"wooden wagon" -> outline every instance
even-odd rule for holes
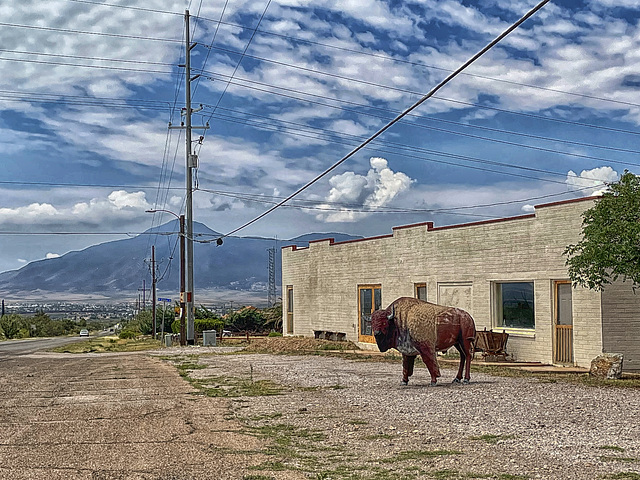
[[[487,360],[487,357],[501,357],[505,361],[508,354],[506,351],[506,346],[509,335],[504,330],[501,332],[487,331],[486,326],[483,331],[477,331],[474,346],[475,352],[482,352],[483,359]]]

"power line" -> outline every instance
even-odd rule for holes
[[[211,118],[220,104],[230,84],[230,82],[234,77],[242,61],[245,57],[247,51],[256,33],[256,30],[254,30],[245,47],[242,53],[240,58],[237,63],[232,74],[223,91],[219,97],[216,104],[210,117]],[[257,29],[261,23],[270,5],[272,0],[268,0],[266,5],[261,16],[258,21],[256,28]]]
[[[547,182],[564,184],[564,182],[498,170],[479,167],[425,157],[408,153],[405,151],[423,152],[446,157],[455,158],[474,163],[480,163],[541,173],[565,177],[564,173],[492,161],[464,155],[438,151],[389,142],[376,141],[371,144],[380,145],[390,145],[392,150],[376,147],[375,152],[387,154],[401,155],[406,158],[413,158],[418,160],[499,174]],[[332,136],[325,135],[321,132],[305,133],[295,132],[290,126],[282,130],[275,126],[262,123],[251,123],[245,120],[222,115],[218,113],[215,117],[220,120],[251,126],[274,132],[316,139],[321,139],[350,146],[357,145],[359,141],[354,135],[354,141],[341,138],[347,135],[333,132]],[[613,164],[628,165],[640,165],[640,163],[626,162],[605,159],[603,160]],[[556,152],[561,155],[565,152]]]
[[[410,114],[406,116],[416,119],[423,119],[466,127],[520,136],[524,137],[587,147],[599,148],[627,153],[640,153],[640,151],[609,146],[600,145],[548,137],[477,125],[464,123],[428,116]],[[298,97],[239,83],[235,81],[230,81],[235,85],[295,100],[327,107],[357,114],[388,120],[390,116],[377,115],[373,113],[348,108],[338,105]],[[396,115],[397,110],[363,104],[346,100],[331,99],[323,96],[288,88],[245,79],[237,79],[243,82],[253,83],[317,98],[358,106],[370,110],[377,110]],[[539,116],[523,114],[545,120],[549,120],[588,127],[596,129],[609,130],[636,135],[640,135],[640,132],[636,132],[593,125]],[[435,127],[430,127],[419,123],[402,121],[401,123],[423,128],[439,130]],[[447,133],[457,134],[459,132],[438,129]],[[518,112],[506,111],[506,113],[519,114]],[[482,109],[483,105],[473,105]],[[442,99],[438,95],[432,98]],[[468,134],[459,133],[463,136]]]
[[[67,58],[89,60],[107,61],[114,62],[138,64],[143,64],[167,66],[177,66],[173,63],[139,60],[133,60],[110,58],[75,55],[59,54],[39,52],[7,49],[0,49],[0,52],[28,55],[34,55],[51,57],[62,58]]]
[[[212,48],[230,54],[240,54],[249,58],[290,68],[301,70],[310,73],[336,78],[366,85],[384,88],[399,92],[417,95],[422,94],[408,89],[391,86],[365,80],[357,79],[339,74],[302,66],[290,63],[253,55],[242,54],[236,50],[215,46],[203,45],[208,48]],[[629,102],[603,98],[588,95],[562,91],[549,88],[530,85],[519,84],[515,83],[519,86],[525,86],[542,90],[551,91],[555,93],[559,93],[598,100],[627,106],[640,107],[640,104]]]
[[[174,72],[170,72],[158,70],[144,69],[140,69],[123,67],[91,65],[72,63],[65,63],[49,61],[25,59],[13,59],[4,57],[0,57],[0,61],[9,61],[13,62],[41,64],[50,65],[67,66],[98,69],[107,70],[114,70],[131,72],[142,73],[153,73],[167,75],[177,75],[180,73]]]
[[[225,3],[221,13],[220,20],[217,24],[210,44],[213,45],[216,39],[222,19],[223,18],[227,8],[229,0],[225,0]],[[207,49],[207,54],[201,66],[201,69],[204,70],[211,53],[211,49]],[[193,90],[193,95],[194,97],[200,82],[200,77],[197,77],[196,84]]]
[[[0,26],[30,29],[48,31],[52,31],[60,33],[67,33],[89,35],[128,39],[138,40],[155,41],[169,43],[178,43],[182,41],[180,40],[136,35],[116,34],[101,32],[84,31],[78,30],[47,27],[0,22]]]
[[[283,97],[343,110],[359,114],[363,114],[371,116],[377,116],[370,113],[368,114],[359,111],[322,102],[305,99],[268,90],[241,83],[237,81],[245,82],[256,85],[260,85],[280,90],[301,94],[303,95],[361,107],[373,110],[387,111],[396,115],[400,111],[381,107],[369,105],[342,99],[337,99],[285,87],[248,79],[236,77],[231,83],[235,85]],[[595,129],[635,135],[640,135],[640,132],[568,120],[498,108],[486,105],[452,99],[434,95],[433,99],[484,109],[496,111],[508,114],[521,116],[560,123],[585,127]],[[432,119],[435,121],[443,121],[446,123],[458,123],[449,120],[445,121],[441,119],[429,116],[410,114],[410,117]],[[214,72],[203,72],[205,73],[227,78],[230,76]],[[476,125],[466,124],[460,124],[478,128],[484,128]],[[380,116],[378,118],[390,118]],[[211,82],[216,79],[210,78]]]
[[[106,235],[124,235],[128,236],[151,235],[156,235],[157,232],[89,232],[78,231],[58,232],[49,232],[31,231],[27,232],[17,231],[0,231],[0,235],[15,235],[19,236],[24,235],[60,235],[64,236],[73,235],[85,235],[89,236]],[[159,235],[175,235],[179,232],[160,232]]]
[[[69,187],[86,187],[109,188],[120,188],[143,189],[150,189],[155,187],[151,185],[129,185],[107,184],[81,183],[72,183],[50,182],[22,181],[12,181],[0,180],[0,184],[15,185],[19,185],[23,186],[27,185],[36,186],[46,186]],[[168,187],[169,189],[176,190],[183,190],[183,187]]]
[[[377,206],[379,207],[368,207],[365,211],[363,205],[345,202],[335,202],[323,200],[297,199],[282,207],[286,207],[302,209],[315,209],[319,205],[326,205],[336,207],[331,209],[340,211],[347,210],[356,210],[377,213],[444,213],[452,211],[485,208],[531,202],[535,200],[549,199],[555,197],[569,195],[576,192],[582,192],[593,189],[594,185],[569,191],[530,197],[522,199],[454,207],[433,208],[419,209],[415,208],[393,207]],[[224,191],[199,188],[200,191],[217,195],[248,201],[259,203],[274,203],[286,197],[278,196]],[[326,210],[324,207],[319,210]]]
[[[260,115],[253,113],[219,107],[222,110],[267,120],[271,122],[278,122],[312,131],[317,131],[334,135],[351,137],[355,139],[361,139],[361,137],[331,130],[314,127],[299,123],[282,120],[267,116]],[[517,143],[504,141],[487,137],[475,136],[458,132],[446,130],[415,123],[401,122],[401,123],[424,129],[433,130],[454,134],[466,135],[489,141],[494,141],[511,145],[538,149],[544,147],[538,147]],[[441,155],[458,155],[444,152],[416,147],[388,141],[376,141],[377,144],[386,145],[393,145],[404,149],[408,149]],[[602,146],[577,142],[570,142],[568,143],[589,147],[607,149],[629,153],[635,153],[640,154],[640,151],[621,149],[614,147]],[[596,157],[603,161],[626,165],[633,165],[640,166],[640,163],[620,161]],[[545,149],[549,152],[564,155],[571,155],[571,152],[567,153],[562,151],[551,149]],[[545,173],[554,174],[560,173],[526,167],[528,169]],[[538,138],[550,141],[556,141],[556,139],[542,137]],[[478,160],[475,157],[459,156],[459,158],[464,158]],[[501,133],[511,133],[518,136],[517,132],[502,131]],[[230,118],[218,115],[216,118]],[[560,175],[564,176],[564,172]]]
[[[382,54],[333,45],[269,31],[265,30],[256,29],[257,32],[292,40],[297,42],[326,47],[351,53],[373,57],[418,67],[437,70],[450,73],[450,69],[445,68],[414,61],[396,58],[389,55]],[[462,72],[461,75],[519,86],[550,91],[564,94],[610,102],[618,103],[633,106],[638,106],[638,104],[620,101],[608,98],[591,95],[583,94],[529,84],[471,73],[466,72]],[[211,19],[201,18],[204,20],[237,28],[252,30],[252,28],[247,26]]]
[[[301,42],[338,49],[358,54],[371,56],[402,63],[449,72],[446,68],[396,58],[384,55],[361,51],[284,35],[245,26],[217,20],[195,17],[211,22],[253,30],[252,38],[258,32],[290,39]],[[640,104],[563,90],[490,77],[477,74],[463,73],[465,75],[508,84],[558,93],[628,106],[640,107]],[[1,22],[0,26],[26,28],[55,31],[67,33],[108,36],[112,37],[154,41],[173,42],[181,42],[181,40],[120,34],[115,34],[48,27],[7,23]],[[256,56],[246,55],[240,52],[210,45],[201,44],[209,49],[214,48],[229,53],[242,55],[262,61],[280,64],[292,68],[297,68],[319,74],[334,76],[343,79],[365,83],[370,83],[364,81],[312,69]],[[105,6],[125,8],[176,15],[181,15],[175,12],[144,8],[102,3],[85,0],[66,0],[77,2]],[[419,94],[418,92],[413,92],[388,86],[383,86],[408,93]]]
[[[116,108],[138,108],[154,110],[164,110],[170,102],[139,100],[115,99],[82,96],[75,96],[8,91],[0,89],[0,99],[4,94],[7,101],[25,101],[33,103],[63,103],[75,105],[87,105],[106,106]],[[572,145],[616,151],[624,153],[640,153],[640,151],[610,146],[594,144],[525,133],[479,125],[465,123],[429,116],[413,115],[409,114],[413,118],[426,120],[499,133],[503,133],[528,138]],[[332,108],[367,116],[385,119],[390,117],[349,109],[344,107],[283,94],[246,85],[229,80],[233,84],[283,97],[320,105]],[[343,100],[329,99],[338,102],[359,106],[364,108],[398,114],[397,110],[371,106],[364,104]],[[326,97],[296,90],[242,79],[242,80],[309,96],[326,99]],[[413,126],[461,135],[469,135],[464,133],[431,127],[417,123],[402,122]],[[631,134],[640,134],[640,132],[635,132],[586,124],[579,125]],[[27,95],[54,97],[44,100],[39,100],[23,98]],[[501,140],[494,140],[483,136],[478,138],[501,142]],[[115,103],[116,101],[127,102],[135,102],[135,104]],[[576,124],[576,122],[558,120],[564,123]],[[537,117],[549,120],[555,120],[548,117]],[[74,100],[67,100],[67,96]]]
[[[225,237],[245,228],[259,220],[273,211],[318,181],[354,155],[386,131],[406,115],[418,107],[454,78],[462,71],[474,62],[501,40],[514,30],[521,24],[543,7],[550,0],[543,0],[538,4],[525,15],[506,30],[444,79],[429,92],[411,106],[376,132],[364,142],[350,152],[319,175],[287,197],[280,202],[258,216],[219,238]]]
[[[71,2],[87,4],[101,6],[105,6],[132,10],[149,12],[182,16],[182,14],[180,13],[170,11],[155,9],[141,7],[122,5],[106,3],[94,1],[86,0],[65,0]]]

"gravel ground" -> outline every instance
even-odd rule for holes
[[[0,373],[0,480],[65,480],[306,480],[537,479],[640,479],[639,389],[597,388],[569,383],[473,374],[471,385],[450,385],[455,371],[444,366],[440,385],[430,388],[426,368],[417,368],[408,388],[400,386],[401,368],[399,359],[392,363],[313,355],[296,356],[237,352],[237,348],[180,347],[132,354],[33,354],[2,358]]]
[[[373,479],[466,478],[529,479],[586,479],[607,478],[640,479],[640,389],[597,387],[527,378],[500,377],[475,373],[471,385],[450,384],[456,372],[444,366],[438,387],[429,387],[428,371],[418,367],[408,387],[401,387],[401,363],[360,361],[334,357],[257,354],[200,355],[199,362],[208,368],[189,371],[191,377],[225,384],[225,377],[245,378],[250,381],[268,380],[285,387],[281,395],[236,398],[232,403],[231,414],[248,428],[267,433],[268,439],[283,448],[256,472],[256,478]]]

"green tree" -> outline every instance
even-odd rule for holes
[[[282,331],[282,303],[280,302],[273,306],[262,310],[265,318],[265,327],[278,331]]]
[[[264,331],[265,315],[259,310],[252,307],[246,307],[228,315],[227,321],[235,331],[254,332]]]
[[[14,314],[5,315],[0,318],[0,327],[7,339],[20,338],[25,336],[24,332],[26,331],[28,337],[28,322],[24,318],[17,314],[13,313]]]
[[[136,334],[148,335],[152,333],[152,311],[144,310],[139,313],[125,325],[123,329]]]
[[[619,181],[610,185],[610,190],[597,200],[594,206],[583,213],[582,232],[583,239],[576,244],[570,245],[564,250],[570,278],[573,284],[596,290],[603,290],[606,285],[611,283],[619,278],[632,281],[634,288],[640,286],[640,177],[625,170]]]

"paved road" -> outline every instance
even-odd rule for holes
[[[225,419],[229,406],[229,400],[195,396],[192,387],[179,376],[175,368],[160,360],[144,354],[76,354],[35,353],[9,356],[0,360],[0,479],[25,480],[182,480],[220,479],[239,480],[252,473],[249,467],[266,460],[263,454],[248,459],[231,452],[240,450],[261,449],[261,441],[240,432],[239,425],[234,421]]]
[[[11,340],[0,342],[0,357],[29,354],[44,350],[48,350],[60,346],[79,341],[86,340],[87,337],[79,337],[76,336],[72,337],[33,338],[20,340]]]

